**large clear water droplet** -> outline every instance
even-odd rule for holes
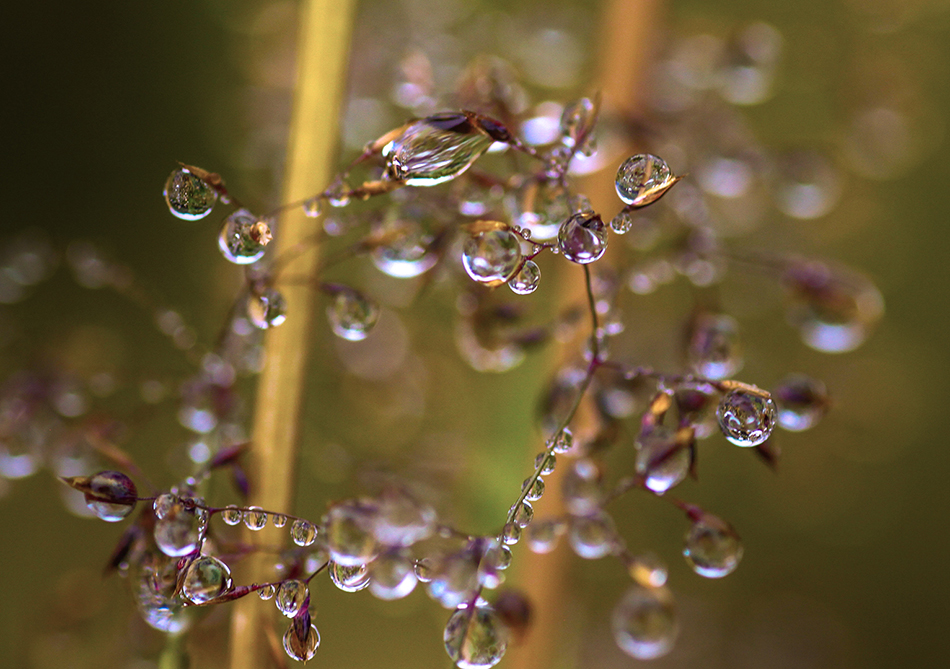
[[[244,511],[242,520],[247,528],[253,531],[258,531],[262,529],[267,525],[268,515],[262,508],[256,506],[252,506]]]
[[[689,450],[679,443],[675,431],[660,425],[639,434],[635,444],[637,451],[635,468],[637,473],[644,477],[646,487],[658,494],[662,494],[683,481],[689,472],[690,464]]]
[[[431,570],[432,577],[428,584],[428,594],[446,608],[452,609],[456,608],[469,599],[479,584],[478,565],[479,556],[467,550],[442,557]]]
[[[739,326],[736,320],[730,316],[723,314],[702,313],[696,316],[691,322],[687,347],[687,360],[696,373],[709,379],[717,380],[729,378],[741,369],[743,363],[739,335]]]
[[[535,523],[529,528],[527,541],[529,549],[534,553],[543,554],[551,552],[556,548],[559,538],[566,531],[566,527],[565,523],[559,520],[544,520]]]
[[[660,198],[678,179],[673,174],[666,162],[656,156],[649,154],[637,154],[625,160],[619,168],[616,176],[615,185],[618,196],[627,204],[636,207],[640,207],[648,205]]]
[[[85,495],[86,505],[97,517],[108,522],[118,522],[130,515],[136,506],[137,500],[137,491],[135,485],[127,475],[116,471],[103,471],[91,476],[82,491]]]
[[[273,289],[268,289],[259,295],[250,295],[247,307],[248,318],[254,326],[263,329],[267,329],[278,326],[286,320],[286,306],[283,296],[277,291]]]
[[[228,525],[233,526],[240,524],[243,518],[243,511],[234,505],[229,505],[221,511],[222,520]]]
[[[741,559],[744,550],[741,541],[734,529],[726,522],[714,516],[706,514],[695,521],[686,535],[683,553],[687,561],[696,573],[707,578],[721,578],[735,570]]]
[[[806,430],[814,426],[820,419],[827,409],[830,400],[825,385],[819,380],[800,374],[793,374],[780,381],[772,392],[772,396],[777,406],[777,421],[779,426],[786,430],[798,432]]]
[[[386,243],[375,247],[371,255],[372,262],[379,270],[390,276],[398,278],[410,278],[418,276],[432,268],[438,260],[438,254],[431,249],[433,237],[427,234],[419,224],[410,220],[400,220],[386,224],[378,233],[386,238]]]
[[[606,227],[598,214],[580,213],[572,216],[561,225],[558,234],[558,246],[565,257],[573,262],[581,264],[588,264],[596,261],[602,257],[606,251],[608,239]]]
[[[618,546],[618,538],[612,518],[604,512],[599,512],[586,516],[571,517],[568,533],[568,539],[572,549],[579,557],[586,559],[599,559],[615,552]]]
[[[185,220],[198,220],[209,214],[217,199],[217,193],[213,187],[184,166],[173,171],[166,182],[163,195],[171,213],[178,218]]]
[[[347,566],[332,562],[329,569],[331,580],[337,588],[346,592],[356,592],[365,588],[369,585],[371,577],[368,567],[364,564],[353,566]]]
[[[315,626],[311,624],[305,636],[305,640],[300,639],[295,629],[295,624],[291,624],[285,633],[282,640],[283,646],[288,656],[295,660],[302,662],[306,662],[313,658],[321,642],[320,634]]]
[[[291,579],[281,583],[276,594],[275,604],[284,616],[292,618],[296,617],[309,596],[309,589],[307,584],[299,580]]]
[[[402,598],[410,594],[417,584],[417,579],[412,561],[407,554],[401,551],[389,551],[378,556],[370,565],[370,572],[371,578],[369,587],[372,594],[382,600],[393,600]]]
[[[388,179],[403,181],[409,186],[433,186],[455,178],[467,170],[475,160],[491,146],[493,140],[475,125],[463,113],[440,113],[411,123],[403,130],[402,134],[384,147],[381,154],[387,159],[385,175]]]
[[[581,516],[597,512],[600,508],[603,498],[600,472],[597,466],[591,459],[580,459],[573,462],[562,480],[562,493],[566,507],[570,514]]]
[[[327,544],[332,560],[342,566],[358,567],[370,562],[375,555],[377,546],[375,539],[371,532],[373,520],[373,509],[358,502],[343,502],[335,505],[329,509],[324,519],[323,525],[326,529]]]
[[[672,596],[665,587],[651,588],[635,585],[625,595],[614,609],[612,617],[612,627],[615,639],[620,649],[632,657],[643,660],[658,658],[668,653],[672,648],[678,633],[678,621]]]
[[[153,533],[157,545],[164,554],[173,557],[181,557],[193,553],[197,548],[201,532],[199,520],[193,510],[187,509],[180,502],[167,511],[164,517],[156,522]]]
[[[473,608],[461,607],[451,615],[445,628],[443,637],[447,653],[458,668],[465,669],[484,669],[496,665],[503,657],[509,641],[509,632],[491,607],[477,605]]]
[[[191,562],[187,569],[182,588],[182,592],[186,598],[195,604],[203,604],[212,600],[229,591],[232,584],[230,569],[226,564],[217,558],[203,555]]]
[[[303,547],[310,546],[315,542],[317,534],[317,527],[312,523],[303,519],[296,519],[292,525],[290,533],[293,541],[296,545]]]
[[[526,260],[521,269],[514,274],[508,281],[509,288],[515,293],[521,295],[525,295],[533,293],[538,287],[540,279],[540,270],[537,264],[531,260]]]
[[[171,493],[166,492],[157,496],[153,502],[153,508],[156,518],[160,519],[164,518],[167,514],[178,502],[177,496]]]
[[[266,222],[260,220],[246,209],[239,209],[231,214],[225,221],[220,233],[218,242],[219,248],[225,259],[235,264],[244,265],[254,263],[264,255],[266,246],[270,241],[272,237],[270,229]]]
[[[339,286],[332,298],[332,302],[327,309],[327,316],[334,334],[349,341],[360,341],[366,338],[379,319],[380,310],[377,304],[358,291],[349,287]]]
[[[505,229],[498,229],[477,234],[466,241],[463,248],[462,260],[465,270],[473,280],[483,283],[505,282],[517,270],[522,258],[519,238],[512,231]]]
[[[717,416],[721,430],[730,442],[743,447],[754,447],[766,441],[773,430],[776,418],[776,410],[774,402],[769,398],[759,394],[740,389],[734,389],[725,394],[717,407]]]
[[[381,545],[393,547],[408,547],[429,537],[435,532],[436,510],[429,505],[415,500],[408,494],[396,489],[385,490],[377,501],[377,508],[372,523],[372,534]]]

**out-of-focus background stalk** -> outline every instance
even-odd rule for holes
[[[677,492],[733,522],[746,542],[745,558],[736,573],[721,581],[700,580],[678,558],[685,522],[666,505],[637,494],[613,508],[632,550],[652,550],[669,563],[683,622],[678,648],[654,667],[857,667],[936,666],[950,654],[944,628],[950,614],[950,580],[944,570],[950,463],[942,428],[947,396],[948,221],[946,120],[950,115],[950,6],[942,0],[800,3],[680,0],[668,4],[656,41],[686,39],[678,59],[665,60],[671,82],[700,76],[710,44],[757,20],[768,23],[781,35],[782,55],[770,99],[739,111],[763,147],[773,150],[816,148],[832,158],[842,193],[834,211],[815,220],[779,222],[778,232],[749,240],[842,260],[871,274],[887,299],[887,319],[857,352],[831,357],[806,349],[782,322],[780,294],[759,276],[739,284],[729,308],[745,327],[747,365],[740,377],[767,385],[791,370],[822,377],[837,398],[833,412],[810,433],[775,435],[784,453],[778,475],[716,438],[702,445],[700,479]],[[278,203],[293,85],[296,3],[253,0],[175,0],[161,4],[23,5],[6,41],[7,102],[4,239],[40,229],[59,247],[74,239],[89,239],[132,268],[137,279],[179,310],[201,340],[212,341],[240,284],[240,271],[219,259],[216,224],[182,222],[168,216],[160,187],[177,160],[216,170],[255,212]],[[413,291],[356,261],[345,276],[377,295],[385,306],[374,351],[336,342],[321,319],[313,321],[316,358],[309,371],[296,511],[317,518],[328,500],[354,493],[370,462],[453,486],[439,507],[472,531],[495,530],[530,466],[525,445],[541,442],[532,415],[548,362],[537,353],[511,373],[484,376],[469,372],[453,346],[449,291],[426,293],[409,309]],[[424,93],[428,80],[448,86],[471,55],[496,53],[519,67],[536,101],[593,93],[599,2],[360,2],[344,121],[343,150],[346,155],[403,120],[391,102]],[[0,612],[0,654],[11,667],[151,667],[162,641],[136,619],[124,581],[98,577],[120,531],[116,526],[76,518],[63,509],[60,484],[44,473],[28,479],[0,483],[0,558],[4,599]],[[3,375],[38,361],[86,372],[104,369],[129,383],[148,373],[183,378],[190,366],[142,313],[108,292],[83,290],[60,276],[20,303],[0,305],[0,362]],[[338,592],[323,578],[314,588],[315,620],[324,639],[316,660],[330,666],[447,666],[440,634],[447,615],[420,592],[393,604]],[[616,562],[569,560],[558,666],[631,667],[609,637],[609,613],[628,578]],[[159,485],[181,470],[188,444],[167,401],[123,444]],[[688,303],[681,291],[663,289],[628,302],[631,324],[647,342],[674,338]],[[223,666],[227,656],[226,606],[204,618],[189,643],[197,667]],[[544,278],[535,299],[543,307],[553,299]],[[527,549],[517,546],[514,571]]]

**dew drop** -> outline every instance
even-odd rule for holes
[[[268,516],[260,507],[255,506],[251,506],[244,511],[242,520],[247,528],[253,531],[258,531],[264,528],[267,524]]]
[[[735,319],[728,315],[704,313],[696,316],[691,322],[687,347],[687,360],[696,373],[709,379],[717,380],[729,378],[741,369],[743,363],[739,335],[739,326]]]
[[[275,603],[279,611],[285,616],[289,618],[293,618],[297,616],[310,594],[308,585],[302,581],[291,579],[282,582],[277,590]]]
[[[283,636],[283,646],[288,656],[295,660],[302,662],[306,662],[313,658],[321,642],[320,635],[316,627],[312,624],[307,632],[305,640],[301,641],[295,630],[295,626],[293,623],[287,630]]]
[[[540,270],[537,264],[531,260],[526,260],[521,269],[516,272],[508,281],[509,288],[515,293],[519,295],[525,295],[533,293],[537,289],[540,279]]]
[[[579,557],[586,559],[599,559],[615,552],[618,546],[618,538],[612,518],[607,513],[598,512],[588,516],[576,516],[571,518],[568,530],[568,539],[572,549]]]
[[[247,307],[248,318],[254,326],[260,329],[266,329],[279,326],[286,320],[286,306],[283,296],[277,291],[273,289],[268,289],[259,295],[252,295],[249,299]]]
[[[820,381],[801,374],[793,374],[780,381],[772,392],[772,395],[777,407],[777,421],[779,426],[788,431],[804,431],[814,426],[821,418],[827,409],[830,400],[825,385]]]
[[[376,553],[377,544],[371,532],[372,518],[372,510],[356,502],[343,502],[335,505],[329,509],[323,523],[326,533],[327,543],[331,558],[337,564],[342,566],[357,567],[363,566],[372,560]]]
[[[696,573],[707,578],[722,578],[736,569],[743,555],[743,547],[740,539],[734,529],[726,522],[714,516],[706,514],[695,521],[686,535],[683,553],[687,561]]]
[[[513,519],[515,524],[522,528],[527,527],[533,519],[534,515],[534,511],[530,502],[524,500],[514,512]]]
[[[318,218],[322,211],[322,201],[321,197],[317,196],[308,199],[302,204],[304,215],[309,218]]]
[[[185,220],[199,220],[209,214],[217,199],[217,193],[212,186],[186,168],[182,167],[173,171],[166,181],[163,195],[171,213],[178,218]]]
[[[379,306],[360,292],[348,287],[341,286],[336,289],[331,302],[327,309],[327,316],[334,334],[349,341],[360,341],[366,338],[379,319]]]
[[[411,278],[421,275],[433,267],[439,258],[439,254],[432,250],[433,237],[425,233],[421,225],[412,220],[400,220],[393,223],[387,223],[378,233],[387,238],[388,242],[374,248],[371,255],[372,262],[383,273],[396,278]]]
[[[561,225],[558,234],[558,245],[565,258],[579,264],[588,264],[596,261],[602,257],[606,250],[608,241],[606,227],[598,214],[580,213],[572,216]]]
[[[644,477],[646,487],[658,494],[664,493],[684,480],[690,469],[690,454],[684,444],[679,442],[675,431],[663,426],[656,426],[639,435],[636,441],[636,472]]]
[[[130,515],[136,506],[137,500],[137,490],[131,479],[125,474],[115,471],[102,471],[81,482],[85,484],[82,490],[84,494],[87,507],[99,518],[107,522],[118,522]],[[82,477],[77,477],[73,482],[79,482]]]
[[[234,505],[229,505],[221,511],[221,518],[227,525],[234,526],[239,524],[243,518],[243,511]]]
[[[744,447],[756,446],[767,440],[773,430],[776,418],[776,408],[774,402],[768,397],[755,393],[735,388],[724,395],[717,408],[717,416],[721,430],[727,439],[734,444]]]
[[[562,493],[565,505],[570,513],[581,516],[598,512],[603,498],[603,494],[600,483],[600,472],[596,464],[588,459],[579,459],[571,463],[562,480]]]
[[[451,615],[445,628],[443,637],[447,653],[458,668],[465,669],[484,669],[496,665],[504,656],[509,640],[509,631],[491,607],[477,605],[473,608],[461,607]]]
[[[310,546],[315,542],[317,534],[317,527],[312,523],[303,519],[298,519],[293,522],[290,532],[293,542],[297,545],[303,547]]]
[[[553,452],[557,454],[563,454],[569,452],[573,446],[574,440],[573,434],[570,428],[564,427],[557,436],[553,445]]]
[[[330,578],[337,588],[346,592],[356,592],[365,588],[369,585],[371,577],[369,570],[365,564],[353,566],[346,566],[334,562],[329,566]]]
[[[272,239],[271,231],[267,223],[257,218],[246,209],[239,209],[228,216],[224,223],[219,236],[218,246],[225,259],[235,264],[244,265],[254,263],[264,255],[266,246]]]
[[[276,589],[274,585],[269,584],[262,587],[258,592],[259,598],[266,601],[273,598],[276,593]]]
[[[650,204],[660,198],[678,179],[673,174],[666,162],[656,156],[649,154],[637,154],[625,160],[618,169],[615,184],[616,190],[620,199],[629,205],[636,207],[642,207]]]
[[[414,122],[408,125],[399,136],[384,147],[381,154],[386,158],[385,176],[392,180],[402,181],[411,186],[433,186],[453,179],[467,170],[475,160],[491,146],[493,140],[470,121],[466,115],[461,113],[440,113]]]
[[[275,528],[281,528],[285,527],[288,521],[287,515],[279,514],[272,514],[272,522]]]
[[[542,520],[531,525],[528,531],[528,546],[531,551],[538,554],[545,554],[551,552],[556,548],[559,538],[566,530],[566,526],[562,521],[556,520]]]
[[[232,581],[229,567],[222,561],[212,556],[201,556],[191,562],[187,569],[182,587],[182,592],[186,598],[195,604],[203,604],[216,598],[230,590]]]
[[[537,501],[542,497],[545,489],[545,483],[540,477],[533,480],[530,477],[522,483],[522,491],[525,492],[525,499],[529,501]]]
[[[468,275],[477,282],[490,283],[507,281],[517,269],[522,259],[519,237],[505,228],[481,233],[471,237],[464,244],[462,256],[463,265]]]
[[[404,598],[412,592],[418,582],[412,561],[407,555],[400,551],[393,551],[381,554],[370,564],[370,573],[371,577],[369,587],[371,593],[378,598],[386,601]]]
[[[168,513],[178,502],[178,498],[174,494],[168,493],[163,493],[158,495],[153,502],[153,508],[156,518],[161,519],[165,517]]]
[[[551,474],[555,470],[557,459],[554,453],[549,454],[546,452],[542,452],[537,455],[535,459],[534,465],[541,475],[544,476]]]
[[[647,588],[657,588],[665,585],[668,577],[668,571],[666,565],[651,553],[639,556],[632,559],[628,565],[628,571],[635,582],[640,585]]]
[[[630,212],[625,209],[619,212],[610,222],[611,229],[616,233],[622,235],[633,229],[633,218]]]
[[[180,502],[167,510],[164,517],[156,522],[153,533],[157,545],[164,554],[173,557],[181,557],[193,553],[197,548],[201,533],[199,520],[193,510],[187,509]]]
[[[649,588],[638,585],[634,585],[617,604],[612,614],[612,628],[616,642],[621,650],[632,657],[643,660],[654,659],[667,654],[672,648],[678,633],[678,621],[671,593],[665,587]]]

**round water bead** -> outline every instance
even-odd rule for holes
[[[569,452],[573,446],[574,440],[573,434],[570,428],[564,427],[555,439],[552,450],[556,454],[563,454]]]
[[[533,260],[525,260],[523,265],[508,281],[509,288],[515,293],[521,295],[525,295],[533,293],[538,287],[540,279],[540,271],[538,266]]]
[[[566,526],[562,521],[556,520],[542,520],[532,525],[528,531],[528,546],[531,551],[538,554],[543,554],[551,552],[556,548],[559,538],[566,531]]]
[[[276,592],[275,586],[271,584],[267,584],[261,588],[258,592],[259,598],[265,601],[272,599],[275,596]]]
[[[659,157],[649,154],[637,154],[626,159],[619,168],[616,176],[615,185],[618,196],[627,204],[636,207],[640,207],[648,205],[660,198],[678,179],[673,174],[666,162]]]
[[[509,641],[509,631],[491,607],[484,605],[477,605],[473,608],[461,607],[451,615],[445,628],[443,637],[447,653],[458,668],[465,669],[484,669],[496,665],[503,657]]]
[[[463,113],[439,113],[411,123],[404,128],[401,134],[382,149],[382,154],[386,159],[385,178],[402,181],[411,186],[433,186],[453,179],[467,170],[474,161],[491,146],[493,140],[479,128]]]
[[[529,477],[522,483],[522,491],[526,492],[525,499],[529,501],[537,501],[542,497],[545,489],[545,482],[539,477],[533,480]]]
[[[740,389],[734,389],[724,395],[717,408],[717,416],[721,430],[727,439],[734,444],[744,447],[756,446],[767,440],[773,430],[776,418],[776,408],[774,402],[766,396]]]
[[[505,545],[515,545],[520,541],[523,531],[522,527],[513,521],[505,524],[501,537],[502,540]]]
[[[196,550],[201,536],[201,529],[199,519],[194,510],[186,509],[180,502],[168,510],[162,519],[157,520],[154,529],[154,538],[159,549],[166,555],[173,557],[180,557],[189,555]]]
[[[517,269],[522,259],[522,255],[519,238],[512,231],[505,229],[499,229],[483,232],[471,237],[464,243],[462,261],[466,272],[473,280],[484,283],[506,282]]]
[[[339,565],[355,567],[364,565],[372,560],[376,552],[377,545],[371,530],[373,512],[371,508],[358,502],[343,502],[335,505],[328,510],[323,523],[325,529],[328,548],[333,561]]]
[[[377,505],[376,511],[372,519],[372,534],[381,545],[393,547],[408,547],[428,538],[434,533],[437,517],[435,509],[429,505],[418,501],[403,491],[394,488],[385,490],[376,501]]]
[[[558,233],[558,246],[560,250],[567,259],[578,264],[588,264],[599,260],[605,253],[608,240],[606,227],[599,215],[586,212],[574,214],[562,224]]]
[[[244,265],[254,263],[264,255],[266,246],[272,239],[271,231],[267,223],[259,219],[246,209],[242,208],[234,212],[225,220],[219,236],[218,246],[225,259],[235,264]]]
[[[630,231],[633,227],[633,216],[628,210],[624,209],[619,212],[610,222],[611,229],[616,233],[622,235]]]
[[[266,329],[279,326],[286,320],[286,307],[283,295],[274,289],[266,289],[261,295],[251,295],[248,301],[247,310],[248,318],[254,326],[260,329]]]
[[[347,566],[332,562],[329,569],[331,581],[335,584],[337,588],[346,592],[356,592],[365,588],[369,585],[371,577],[369,570],[365,564],[361,564],[356,566]]]
[[[639,435],[635,443],[636,451],[636,472],[644,478],[646,487],[658,494],[664,493],[684,480],[690,469],[690,451],[684,444],[678,442],[676,434],[673,430],[664,426],[656,426]]]
[[[366,338],[379,319],[380,310],[377,304],[358,291],[348,287],[340,286],[332,297],[332,302],[327,309],[327,316],[334,334],[349,341],[360,341]]]
[[[696,573],[707,578],[722,578],[736,569],[743,554],[743,547],[740,539],[734,529],[727,523],[717,517],[706,514],[694,521],[685,538],[684,555],[687,561]]]
[[[298,519],[292,524],[290,532],[293,542],[297,545],[303,547],[310,546],[315,542],[317,534],[317,529],[314,524],[306,520]]]
[[[214,188],[184,166],[173,171],[167,179],[163,193],[166,202],[172,214],[177,217],[184,220],[198,220],[208,215],[217,199],[217,193]]]
[[[307,584],[302,581],[291,579],[282,582],[277,590],[275,602],[276,605],[283,615],[289,618],[294,618],[300,611],[309,596],[309,588]]]
[[[474,555],[471,551],[467,550],[462,552],[448,555],[441,558],[438,562],[430,571],[431,577],[427,589],[428,594],[445,608],[454,609],[469,599],[479,584],[478,563],[481,555]]]
[[[253,531],[258,531],[262,529],[266,526],[268,517],[267,513],[257,506],[252,506],[244,511],[242,520],[247,528]]]
[[[232,581],[229,567],[222,561],[212,556],[202,555],[191,562],[187,569],[182,587],[182,592],[186,598],[195,604],[203,604],[212,600],[229,591],[232,585]]]
[[[178,497],[171,493],[163,493],[158,495],[153,502],[153,508],[156,518],[160,519],[164,518],[167,514],[178,502]]]
[[[130,515],[136,506],[137,500],[137,490],[131,479],[125,474],[115,471],[102,471],[90,477],[83,490],[87,507],[99,518],[108,522],[118,522]],[[77,477],[74,481],[79,481],[81,477]]]
[[[297,636],[294,623],[287,630],[283,636],[283,646],[288,656],[297,661],[306,662],[313,658],[321,642],[320,634],[315,626],[312,623],[303,641]]]
[[[243,511],[234,505],[229,505],[221,511],[222,520],[228,525],[233,526],[240,524],[243,518]]]
[[[599,469],[593,461],[585,458],[574,461],[562,479],[562,493],[566,507],[570,514],[581,516],[597,512],[600,508],[603,498],[601,486],[601,474]]]
[[[287,515],[279,514],[272,514],[272,522],[275,528],[281,528],[285,527],[288,521]]]
[[[439,258],[439,254],[431,250],[433,237],[427,234],[417,222],[410,220],[400,220],[394,223],[388,223],[378,232],[387,239],[387,243],[375,247],[371,254],[371,260],[378,269],[387,275],[398,278],[411,278],[421,275],[433,267]]]
[[[677,636],[679,626],[672,595],[666,587],[650,588],[635,584],[617,604],[612,615],[612,628],[616,642],[621,650],[632,657],[643,660],[658,658],[666,654],[671,650]]]
[[[696,316],[690,324],[687,348],[687,360],[696,373],[709,379],[718,380],[728,378],[740,370],[743,364],[739,334],[739,325],[735,319],[725,314],[702,313]]]
[[[549,454],[545,452],[537,454],[534,464],[536,469],[539,469],[540,475],[545,476],[551,474],[555,470],[557,459],[554,453]]]
[[[371,578],[369,586],[370,592],[379,599],[386,600],[393,600],[403,598],[412,592],[418,582],[412,560],[403,551],[390,551],[380,555],[370,564],[370,572]]]
[[[830,400],[825,385],[820,381],[801,374],[793,374],[780,381],[773,391],[772,395],[777,406],[777,421],[779,426],[786,430],[793,431],[803,431],[812,427],[820,420],[827,408]]]
[[[534,515],[534,511],[530,502],[524,501],[516,509],[512,507],[514,523],[523,528],[527,527],[533,519]]]
[[[619,541],[612,518],[606,513],[601,512],[586,516],[576,516],[571,518],[568,530],[568,539],[572,549],[578,556],[587,559],[599,559],[613,553],[618,548]]]

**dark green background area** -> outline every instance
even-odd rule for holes
[[[653,550],[671,565],[671,583],[684,618],[680,645],[655,667],[889,668],[942,666],[950,655],[950,578],[947,574],[950,451],[946,443],[950,283],[948,273],[950,150],[944,136],[950,112],[950,9],[937,0],[917,3],[902,28],[889,32],[857,2],[680,1],[667,8],[670,33],[715,32],[754,18],[772,22],[786,40],[783,64],[774,98],[743,113],[763,144],[778,149],[812,146],[840,156],[841,130],[868,93],[869,63],[882,53],[902,63],[920,98],[913,101],[927,149],[898,179],[877,182],[848,174],[842,206],[822,220],[780,224],[799,249],[860,267],[875,279],[887,302],[886,319],[866,345],[850,355],[826,356],[805,349],[782,323],[780,308],[748,326],[747,372],[771,382],[792,370],[823,377],[836,396],[836,410],[811,433],[775,435],[785,457],[777,476],[720,440],[705,447],[700,484],[685,483],[681,495],[725,516],[740,530],[747,548],[742,566],[724,581],[695,578],[677,556],[685,523],[666,505],[640,498],[621,501],[614,511],[632,550]],[[24,4],[12,15],[4,40],[3,203],[0,238],[11,239],[27,228],[43,229],[58,247],[73,239],[89,239],[132,268],[138,280],[177,308],[205,342],[212,339],[240,282],[240,273],[222,262],[215,246],[216,224],[184,223],[169,216],[161,197],[162,183],[178,159],[219,171],[255,209],[274,205],[278,176],[265,159],[248,160],[245,147],[257,118],[287,119],[289,104],[281,90],[251,93],[241,57],[288,50],[246,28],[264,3],[171,0],[159,3]],[[57,482],[46,473],[12,483],[0,502],[0,656],[5,667],[155,667],[127,655],[132,646],[153,660],[161,644],[134,622],[124,582],[98,577],[120,531],[118,527],[72,517],[61,507]],[[538,357],[509,375],[471,378],[460,392],[459,369],[444,303],[414,311],[417,317],[439,319],[427,344],[442,346],[448,397],[465,408],[438,407],[438,417],[458,415],[458,431],[470,430],[486,443],[486,451],[467,456],[480,467],[461,487],[458,516],[471,524],[503,511],[526,472],[525,442],[536,438],[530,420],[533,391],[546,364]],[[101,326],[117,336],[125,366],[185,375],[189,367],[143,314],[110,293],[78,289],[61,272],[22,304],[0,307],[0,323],[12,323],[21,336],[0,350],[0,373],[56,356],[76,327]],[[445,614],[420,593],[393,605],[337,592],[323,581],[316,591],[321,666],[447,667],[440,641]],[[616,563],[575,560],[564,634],[566,666],[635,666],[611,646],[608,615],[627,578]],[[307,430],[344,439],[356,428],[328,424],[335,416],[358,422],[361,408],[338,409],[332,341],[323,322],[318,324],[314,386],[310,389]],[[185,440],[170,414],[123,444],[159,481],[167,467],[166,451]],[[313,513],[345,487],[313,473],[324,461],[315,456],[301,467],[300,506]],[[205,648],[226,648],[218,611],[204,624]],[[676,322],[663,291],[644,300],[643,312]],[[894,72],[881,71],[880,86],[892,85]],[[415,324],[414,339],[428,329]]]

